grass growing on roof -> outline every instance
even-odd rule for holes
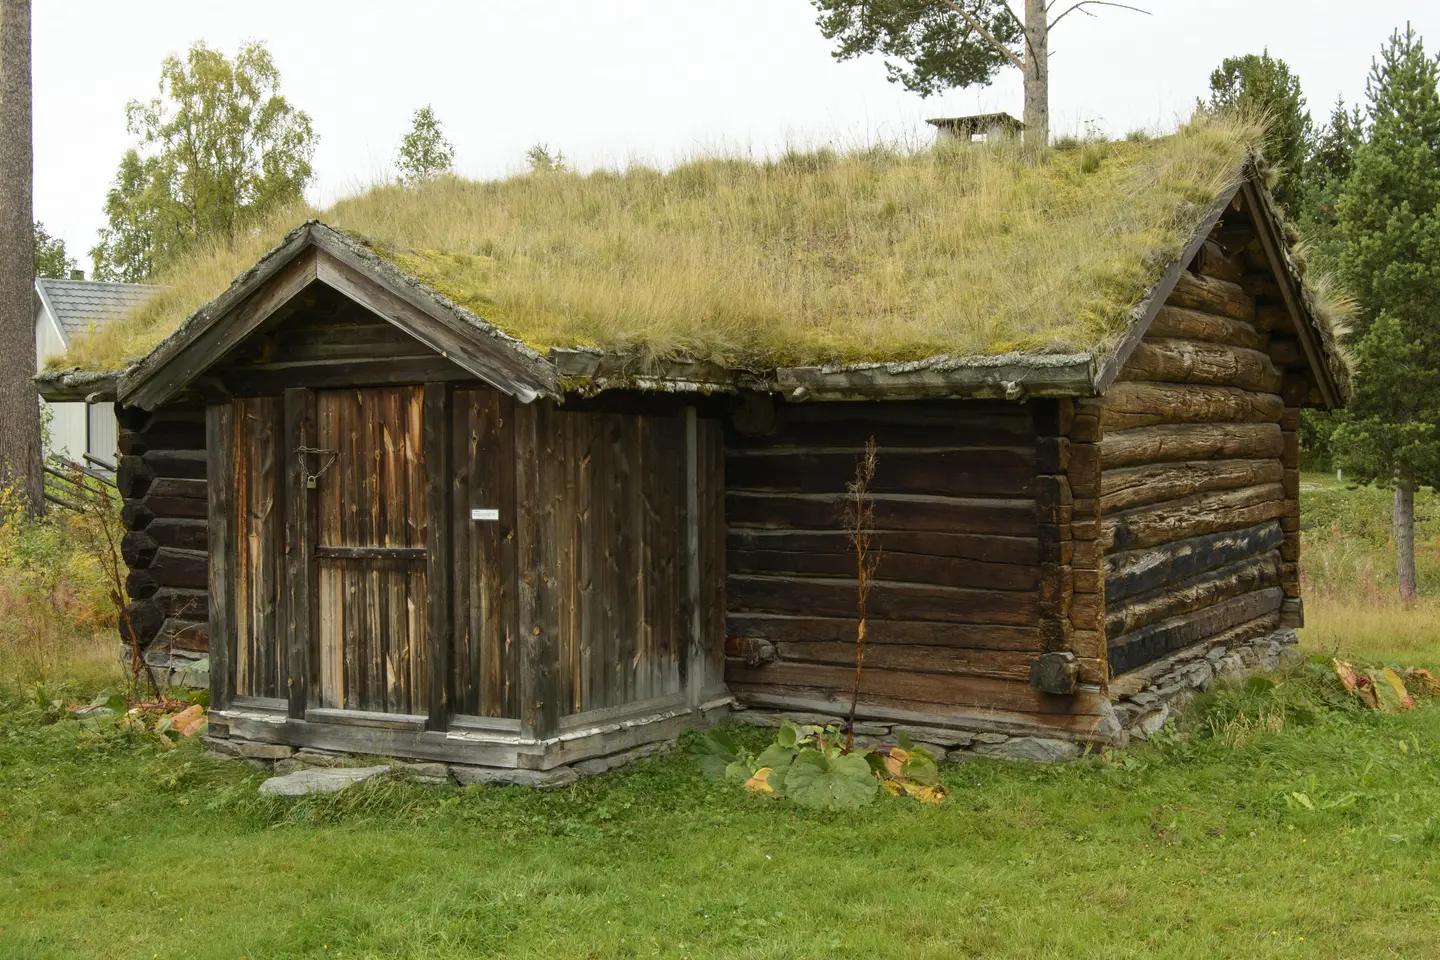
[[[912,153],[879,146],[850,152],[788,153],[772,161],[699,158],[664,173],[645,168],[591,173],[546,172],[484,183],[444,177],[416,187],[382,186],[319,213],[303,207],[288,211],[235,246],[207,248],[158,279],[172,288],[131,317],[77,343],[63,363],[95,369],[116,369],[141,356],[275,244],[286,231],[310,216],[360,236],[400,267],[535,348],[590,345],[751,365],[913,359],[937,355],[1084,350],[1106,344],[1122,331],[1126,316],[1189,237],[1215,197],[1237,180],[1246,152],[1259,142],[1260,125],[1231,117],[1201,116],[1170,136],[1025,157],[1017,141],[977,144],[950,141]]]

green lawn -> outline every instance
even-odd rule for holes
[[[170,752],[89,731],[73,720],[43,727],[11,701],[0,723],[0,958],[532,957],[731,956],[1107,957],[1422,956],[1440,940],[1440,704],[1391,718],[1334,709],[1233,748],[1206,736],[1057,768],[981,761],[947,770],[951,799],[939,808],[888,799],[851,816],[821,814],[746,795],[700,776],[685,756],[670,756],[551,795],[518,788],[437,789],[382,782],[321,799],[263,800],[254,793],[261,774],[202,756],[190,744]],[[1236,694],[1230,705],[1263,702],[1262,695]]]
[[[1189,716],[1190,731],[1161,743],[1055,768],[984,760],[945,770],[950,799],[938,808],[885,799],[855,815],[820,814],[741,793],[704,778],[682,754],[646,761],[633,770],[549,794],[514,788],[437,789],[380,781],[324,798],[264,799],[255,794],[260,772],[203,757],[192,743],[168,752],[106,725],[67,720],[47,725],[16,682],[0,677],[0,958],[144,958],[777,957],[1415,957],[1436,955],[1440,930],[1440,701],[1398,717],[1363,713],[1341,701],[1318,668],[1271,691],[1231,691],[1211,697]],[[1307,475],[1307,649],[1440,667],[1440,619],[1433,604],[1405,611],[1387,600],[1382,492],[1352,491]],[[1426,526],[1421,543],[1433,551],[1439,531]]]

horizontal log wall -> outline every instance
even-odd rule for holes
[[[121,543],[122,557],[127,567],[128,619],[142,647],[156,654],[202,656],[208,648],[208,554],[205,408],[199,405],[173,404],[151,412],[117,407],[119,460],[116,481],[123,500],[122,517],[126,531]]]
[[[1286,608],[1285,622],[1298,623],[1298,447],[1295,442],[1299,399],[1306,391],[1298,352],[1285,350],[1294,333],[1279,301],[1244,211],[1230,210],[1193,261],[1105,397],[1076,406],[1081,415],[1094,418],[1097,444],[1080,458],[1096,467],[1097,543],[1103,559],[1104,600],[1092,609],[1105,641],[1111,675],[1119,675],[1182,647],[1231,631],[1278,625]]]
[[[1069,445],[1055,402],[851,403],[781,405],[762,417],[750,410],[727,426],[725,470],[728,559],[727,680],[736,695],[848,702],[854,677],[856,617],[856,560],[843,523],[844,494],[869,436],[877,440],[878,462],[873,486],[875,523],[881,556],[868,603],[868,643],[860,697],[862,704],[938,715],[995,710],[1042,715],[1054,723],[1099,709],[1090,699],[1042,694],[1029,686],[1029,666],[1043,649],[1069,649],[1071,499],[1065,474]]]

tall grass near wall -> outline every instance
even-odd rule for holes
[[[1391,535],[1391,490],[1338,481],[1333,474],[1306,474],[1302,478],[1301,505],[1302,539],[1302,576],[1307,626],[1301,631],[1303,644],[1313,652],[1336,653],[1349,658],[1440,667],[1440,498],[1433,489],[1421,489],[1416,496],[1416,560],[1421,599],[1412,605],[1402,604],[1398,599],[1394,545]]]
[[[0,490],[0,595],[0,685],[47,683],[68,679],[99,681],[119,678],[119,645],[115,609],[98,560],[81,546],[86,540],[81,525],[94,522],[71,512],[54,508],[42,519],[31,519],[22,507],[19,493],[13,487]]]

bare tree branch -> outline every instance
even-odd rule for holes
[[[959,15],[973,28],[989,41],[994,48],[1005,56],[1019,69],[1025,70],[1025,62],[1016,55],[996,38],[978,19],[953,0],[940,0],[941,3]],[[1082,2],[1095,2],[1095,0],[1082,0]]]
[[[1090,16],[1096,15],[1083,8],[1095,5],[1118,8],[1147,15],[1151,15],[1150,11],[1130,5],[1109,0],[1078,0],[1048,23],[1047,30],[1052,29],[1067,15],[1078,10]],[[1052,3],[1049,9],[1057,4]]]

